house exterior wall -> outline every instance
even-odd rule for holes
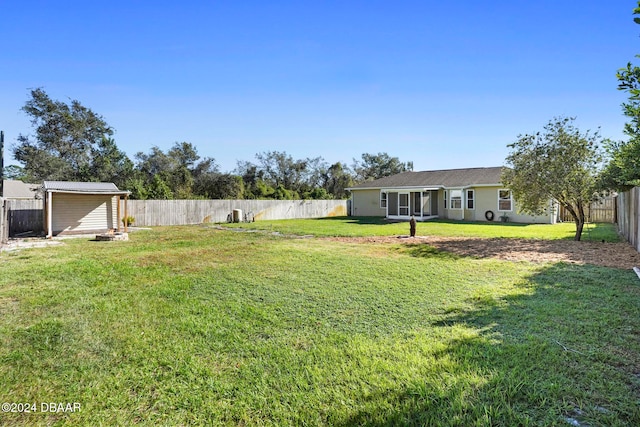
[[[475,208],[474,220],[479,221],[487,221],[485,215],[488,210],[494,212],[494,221],[501,221],[500,217],[506,213],[509,222],[524,223],[555,223],[555,216],[551,213],[547,215],[540,215],[536,216],[519,213],[518,210],[517,201],[512,200],[512,211],[502,211],[498,209],[498,190],[506,188],[499,186],[493,186],[491,187],[483,187],[475,188],[476,210]]]
[[[505,188],[501,186],[489,186],[487,187],[468,187],[463,189],[462,209],[450,209],[450,190],[447,190],[447,199],[445,204],[445,190],[434,191],[431,198],[432,208],[431,215],[437,215],[442,219],[476,221],[487,221],[485,214],[488,210],[494,213],[494,222],[499,222],[502,215],[506,213],[509,222],[524,223],[555,223],[555,213],[535,216],[518,213],[517,201],[512,200],[512,211],[502,211],[498,209],[498,198],[499,190]],[[352,216],[386,216],[386,210],[380,207],[380,190],[376,189],[369,190],[352,190]],[[474,190],[474,209],[467,209],[466,198],[466,190]]]
[[[352,191],[352,216],[380,216],[384,217],[386,214],[386,208],[380,208],[380,189],[372,189],[370,190],[362,190]]]
[[[52,229],[54,234],[93,231],[103,231],[109,229],[117,228],[117,204],[115,196],[58,193],[52,194]]]
[[[451,195],[451,190],[438,190],[439,211],[438,214],[440,218],[444,219],[457,220],[465,220],[464,199],[462,201],[462,209],[450,209],[451,203],[450,199]],[[446,191],[446,200],[445,197],[445,191]]]
[[[494,212],[494,221],[500,221],[499,216],[503,214],[498,210],[498,191],[500,187],[483,187],[479,188],[475,188],[475,209],[473,212],[473,220],[480,221],[487,221],[485,214],[488,210]],[[511,217],[511,211],[507,214]]]

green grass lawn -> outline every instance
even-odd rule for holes
[[[242,223],[220,224],[227,227],[276,231],[287,234],[326,236],[376,236],[409,235],[409,225],[407,221],[399,222],[390,221],[379,217],[331,217],[333,218],[259,221],[252,223]],[[469,222],[436,220],[417,223],[417,235],[454,236],[463,236],[489,238],[561,239],[573,239],[575,235],[575,224],[571,222],[556,224],[536,224]],[[585,226],[582,239],[598,241],[619,241],[614,224],[598,223],[590,223]]]
[[[569,417],[585,425],[640,426],[640,282],[632,270],[565,264],[542,264],[463,258],[434,250],[416,251],[404,245],[359,244],[287,237],[270,233],[236,233],[203,226],[160,228],[132,233],[130,242],[65,241],[64,246],[0,253],[0,401],[37,404],[37,413],[0,413],[0,425],[231,425],[440,425],[463,426],[568,425]],[[330,222],[342,233],[366,234],[369,227],[389,227],[381,224],[349,223],[345,219],[291,223],[297,234],[327,234]],[[80,413],[40,413],[42,402],[80,403]],[[287,225],[279,222],[272,227],[287,232]],[[531,238],[556,235],[546,231]]]

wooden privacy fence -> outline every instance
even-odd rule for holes
[[[640,251],[640,229],[639,225],[640,215],[640,187],[635,187],[630,190],[618,194],[617,199],[617,213],[618,231],[636,250]]]
[[[182,225],[212,222],[226,222],[235,209],[241,220],[259,220],[332,217],[348,215],[348,200],[342,200],[150,200],[127,200],[127,215],[134,218],[136,226]],[[39,235],[44,231],[43,200],[0,199],[0,242],[5,242],[10,237],[17,237],[29,235]],[[124,205],[120,210],[124,214]]]
[[[32,199],[0,199],[0,211],[1,215],[0,224],[0,238],[2,242],[6,242],[9,237],[14,237],[22,235],[37,235],[41,234],[44,228],[43,217],[43,201]]]
[[[606,197],[594,202],[592,202],[586,210],[587,220],[589,222],[612,223],[616,222],[616,198],[612,196],[610,197]],[[569,222],[573,221],[571,214],[564,208],[560,206],[559,217],[562,222]]]
[[[346,200],[128,200],[128,215],[134,218],[134,226],[182,225],[212,222],[225,222],[233,216],[234,209],[240,216],[240,220],[262,220],[308,218],[316,218],[332,216],[346,216],[348,213]]]

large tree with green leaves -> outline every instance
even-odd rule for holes
[[[356,181],[360,182],[372,180],[393,175],[399,173],[413,170],[413,162],[401,162],[398,157],[393,157],[386,153],[376,153],[378,154],[363,153],[360,160],[354,159],[353,169],[356,176]]]
[[[139,198],[184,199],[207,195],[210,190],[205,190],[212,177],[219,175],[218,167],[213,158],[207,158],[201,159],[195,146],[187,142],[176,142],[166,153],[154,145],[148,153],[140,152],[136,153],[136,178],[131,183],[133,196]]]
[[[330,166],[322,175],[322,188],[335,199],[345,199],[348,195],[347,188],[353,185],[354,179],[352,172],[344,165],[340,161]]]
[[[599,166],[602,160],[601,149],[602,139],[597,131],[593,133],[589,131],[583,133],[573,125],[574,118],[558,117],[549,121],[541,133],[519,135],[517,141],[507,146],[512,150],[507,158],[502,178],[503,184],[511,189],[520,209],[524,212],[532,214],[539,214],[550,208],[550,200],[554,200],[570,213],[576,225],[575,240],[580,240],[584,225],[586,221],[585,210],[597,194]]]
[[[27,178],[24,168],[17,165],[10,165],[5,167],[4,166],[3,174],[3,178],[9,180],[26,180]]]
[[[256,163],[242,161],[238,162],[235,173],[243,178],[246,198],[298,199],[303,198],[328,197],[325,191],[320,190],[326,165],[322,157],[295,159],[285,152],[270,151],[255,154]]]
[[[30,90],[31,97],[22,109],[30,118],[35,131],[34,135],[19,134],[17,143],[12,149],[14,158],[23,164],[25,174],[30,181],[53,180],[84,181],[109,181],[121,185],[132,173],[133,165],[124,152],[120,151],[111,137],[114,132],[102,117],[76,100],[67,103],[53,100],[42,88]]]
[[[602,187],[606,189],[625,190],[631,187],[640,185],[640,67],[636,66],[629,62],[626,67],[617,71],[618,89],[628,93],[628,101],[622,104],[623,112],[629,119],[624,128],[624,132],[628,137],[628,141],[609,142],[606,147],[610,157],[609,161],[602,173]],[[634,22],[640,25],[640,1],[634,11]]]

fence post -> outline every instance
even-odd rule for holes
[[[0,246],[6,244],[8,241],[9,232],[8,225],[8,204],[6,199],[0,197]]]

